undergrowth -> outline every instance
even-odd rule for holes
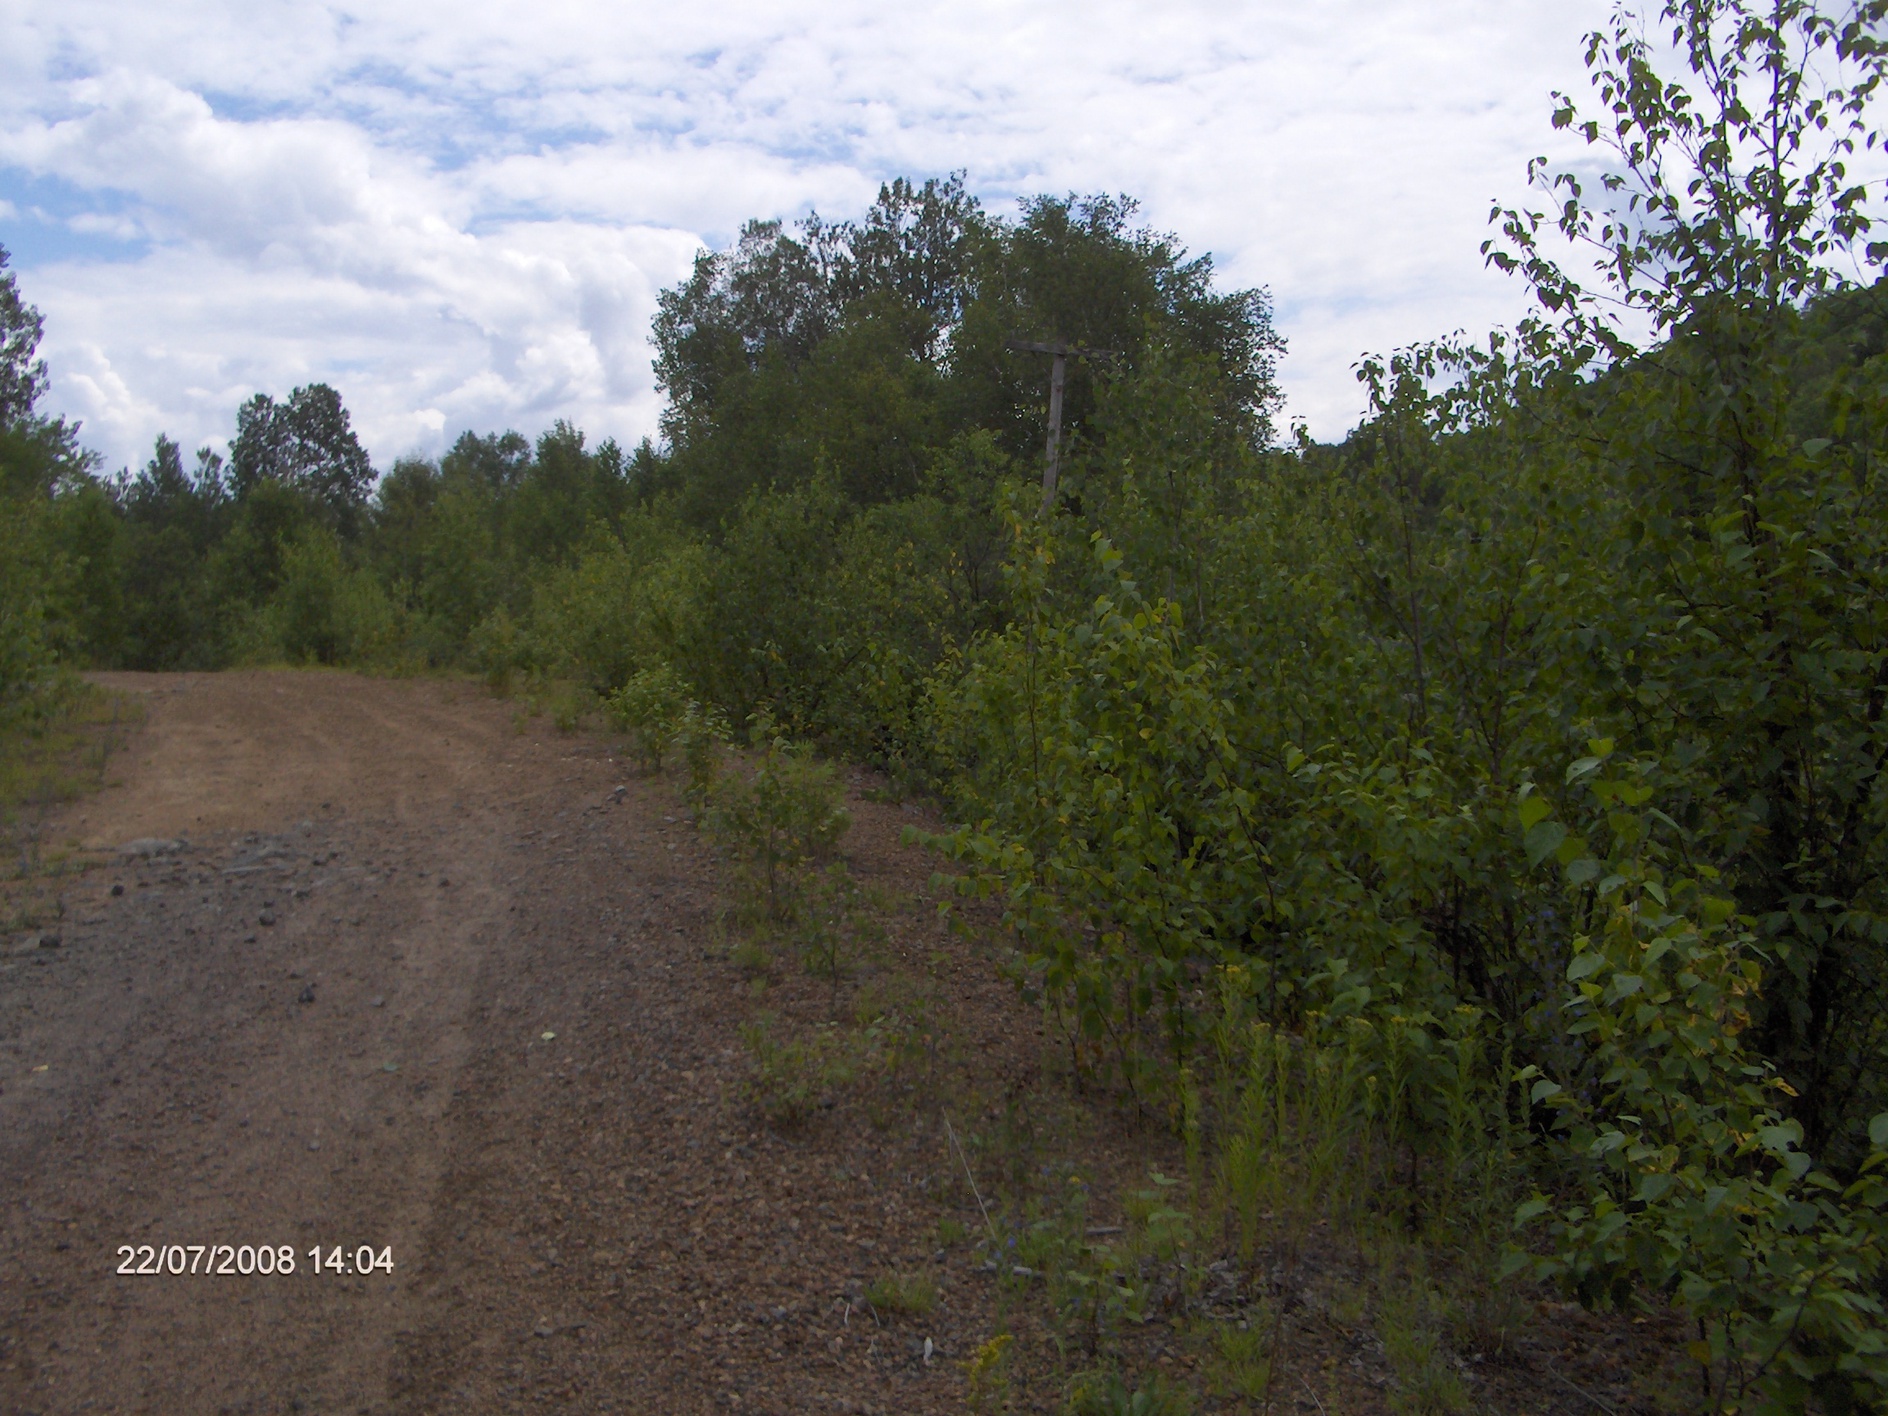
[[[103,690],[73,676],[54,680],[27,711],[17,712],[0,725],[0,915],[0,926],[10,930],[36,928],[59,913],[58,879],[83,867],[83,858],[69,846],[46,838],[46,823],[55,808],[104,786],[109,758],[142,716],[142,705],[131,696]]]

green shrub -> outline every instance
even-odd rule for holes
[[[630,736],[636,756],[649,771],[659,771],[665,751],[681,735],[687,710],[692,704],[686,685],[666,663],[658,663],[637,671],[619,688],[608,695],[605,707],[613,726]]]
[[[270,598],[252,608],[237,631],[238,656],[250,662],[278,662],[395,667],[403,660],[403,625],[401,612],[369,571],[347,565],[340,541],[325,527],[308,525],[295,532],[281,549],[280,580]]]
[[[802,1122],[856,1075],[857,1057],[848,1037],[835,1025],[821,1025],[802,1038],[783,1041],[775,1034],[775,1020],[767,1014],[741,1027],[741,1036],[753,1059],[748,1088],[749,1099],[770,1123],[787,1126]]]
[[[699,812],[705,807],[712,794],[719,774],[722,750],[730,735],[726,719],[717,709],[691,699],[684,704],[674,739],[681,750],[688,777],[685,795],[691,806]]]
[[[532,661],[546,671],[571,676],[603,694],[626,683],[633,674],[656,663],[670,664],[684,677],[703,682],[690,656],[700,634],[704,549],[681,540],[673,530],[650,518],[639,517],[624,526],[622,540],[599,532],[586,540],[573,565],[552,567],[535,586],[524,626]]]
[[[1580,1072],[1554,1078],[1535,1065],[1522,1070],[1533,1101],[1559,1117],[1553,1145],[1558,1176],[1582,1181],[1566,1199],[1540,1194],[1519,1209],[1519,1221],[1542,1228],[1552,1244],[1549,1256],[1516,1253],[1510,1263],[1563,1284],[1588,1304],[1625,1304],[1638,1287],[1675,1296],[1700,1325],[1693,1355],[1704,1366],[1714,1406],[1759,1412],[1799,1411],[1813,1398],[1832,1410],[1873,1408],[1888,1400],[1888,1354],[1881,1286],[1888,1269],[1888,1113],[1870,1125],[1871,1154],[1846,1186],[1803,1151],[1803,1127],[1783,1112],[1792,1088],[1746,1045],[1764,971],[1753,925],[1719,889],[1716,871],[1675,854],[1660,841],[1669,818],[1650,807],[1649,764],[1615,760],[1611,743],[1597,742],[1568,775],[1583,787],[1611,844],[1599,851],[1559,821],[1539,795],[1524,796],[1519,815],[1536,853],[1561,862],[1576,899],[1588,903],[1591,927],[1576,937],[1563,1014],[1587,1053]]]
[[[790,924],[800,919],[811,869],[828,854],[850,825],[850,816],[839,804],[841,789],[832,765],[817,762],[806,746],[789,744],[762,721],[755,730],[761,746],[751,768],[724,773],[716,783],[703,816],[703,828],[722,851],[732,867],[744,914],[769,924]]]
[[[479,621],[472,630],[466,644],[466,652],[472,664],[485,675],[488,686],[496,693],[509,693],[515,676],[528,667],[528,653],[516,623],[508,611],[501,606]]]
[[[30,717],[50,689],[56,666],[56,624],[48,614],[50,560],[41,541],[39,508],[28,502],[0,495],[0,728]]]

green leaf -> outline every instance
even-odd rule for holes
[[[1565,781],[1569,784],[1593,772],[1601,765],[1602,759],[1595,756],[1587,756],[1574,761],[1566,770]]]
[[[1544,819],[1527,830],[1524,841],[1527,856],[1530,865],[1537,865],[1547,856],[1557,850],[1567,837],[1566,827],[1557,822]]]
[[[1888,1111],[1874,1116],[1869,1123],[1869,1135],[1872,1146],[1878,1149],[1888,1149]]]
[[[1766,1150],[1776,1154],[1784,1154],[1801,1142],[1803,1128],[1793,1120],[1759,1128],[1759,1142]]]
[[[1522,827],[1527,830],[1533,827],[1551,814],[1551,805],[1540,795],[1530,795],[1519,804],[1518,813]]]
[[[1654,1172],[1643,1175],[1638,1186],[1637,1199],[1649,1204],[1655,1203],[1669,1193],[1675,1182],[1672,1174],[1661,1172]]]
[[[1570,982],[1575,982],[1590,976],[1604,966],[1607,961],[1604,955],[1596,951],[1589,951],[1577,955],[1567,968],[1567,977]]]

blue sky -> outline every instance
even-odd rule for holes
[[[1593,0],[1307,0],[1303,3],[888,4],[841,0],[674,5],[418,0],[379,6],[190,0],[159,6],[110,0],[0,1],[0,231],[27,297],[45,313],[52,410],[77,417],[110,468],[143,461],[160,429],[190,446],[226,439],[241,400],[320,379],[340,388],[376,461],[439,449],[463,428],[538,431],[560,416],[626,443],[654,430],[659,407],[646,339],[657,292],[682,276],[699,246],[724,244],[748,217],[855,214],[887,179],[965,170],[971,187],[997,212],[1034,192],[1124,192],[1140,197],[1147,222],[1212,255],[1226,284],[1269,286],[1290,350],[1281,370],[1289,410],[1322,438],[1340,437],[1357,417],[1356,358],[1461,328],[1474,334],[1519,316],[1525,293],[1481,264],[1490,199],[1521,200],[1530,155],[1577,156],[1548,123],[1550,89],[1584,90],[1579,37],[1606,15]]]

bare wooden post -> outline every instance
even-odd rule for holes
[[[1120,351],[1077,347],[1060,341],[1050,342],[1011,340],[1008,347],[1015,350],[1051,354],[1052,361],[1045,469],[1043,477],[1043,496],[1039,515],[1046,517],[1053,507],[1059,477],[1060,427],[1068,357],[1109,357]]]
[[[1064,352],[1058,351],[1054,354],[1052,365],[1047,438],[1047,459],[1043,479],[1043,495],[1040,515],[1047,516],[1054,502],[1059,473],[1060,430],[1067,358]]]

